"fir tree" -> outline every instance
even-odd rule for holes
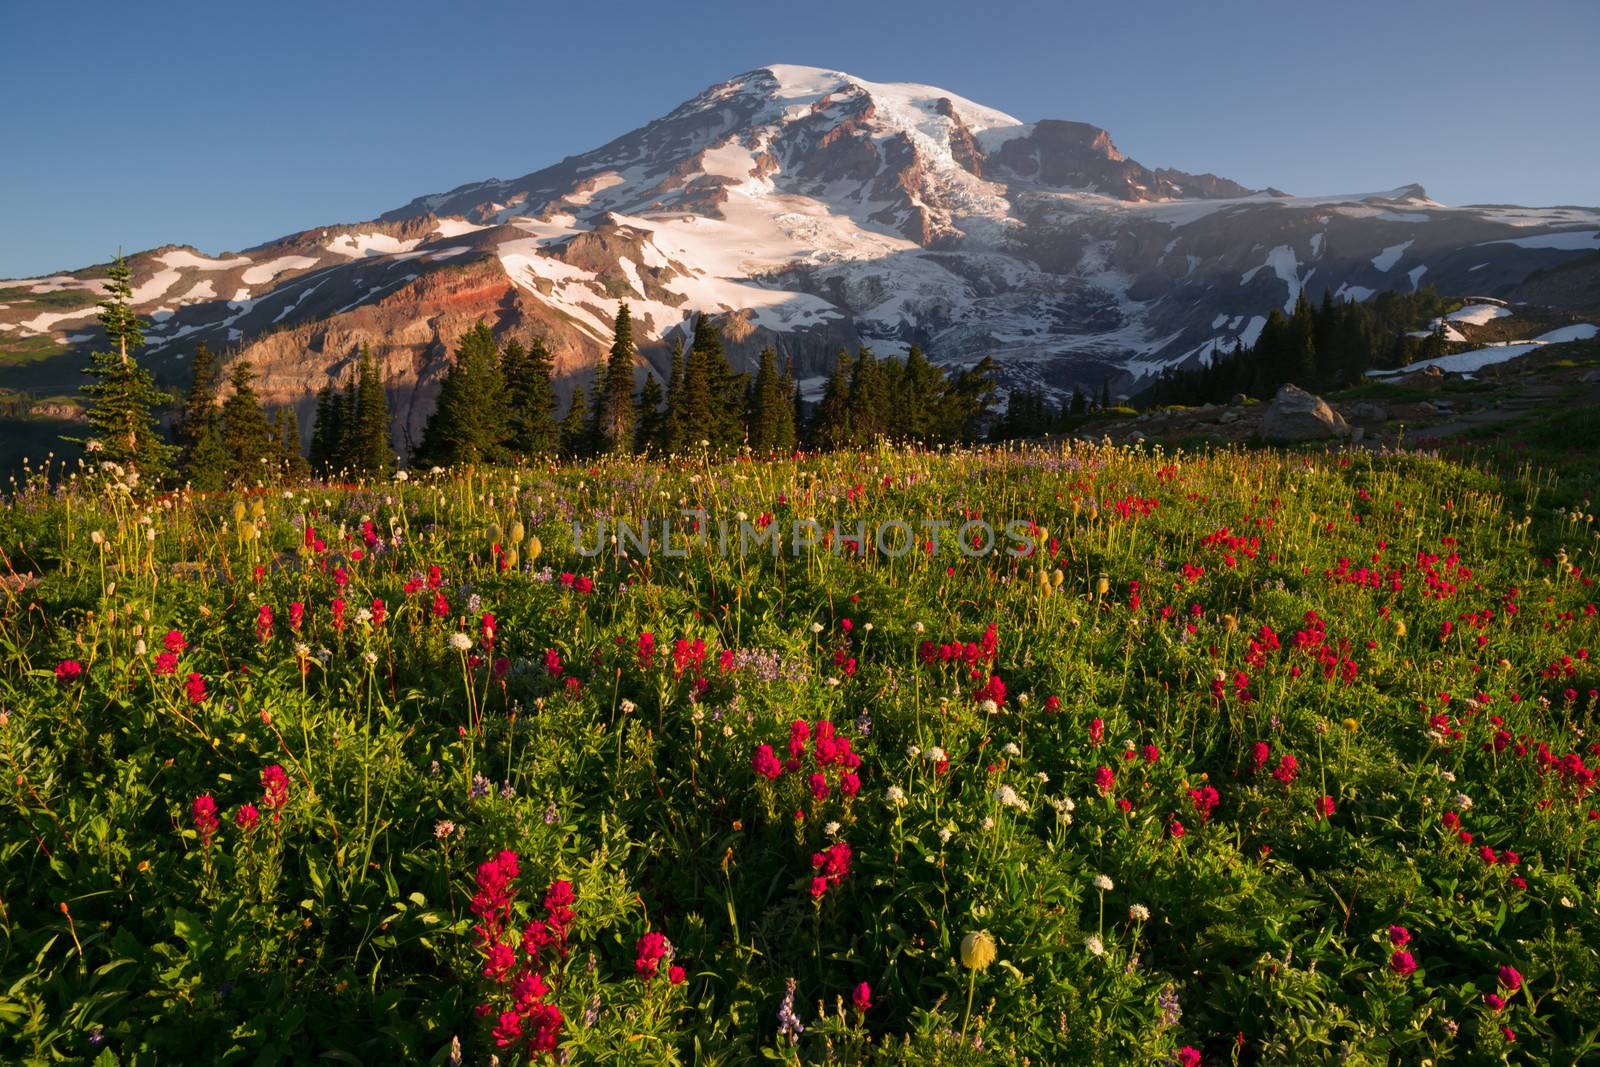
[[[568,410],[560,425],[559,432],[560,451],[563,456],[570,458],[581,456],[586,453],[590,437],[587,413],[587,401],[583,390],[580,386],[575,388]]]
[[[632,337],[631,312],[626,302],[619,304],[614,323],[614,338],[606,365],[603,391],[597,397],[599,421],[596,445],[599,451],[627,453],[633,449],[634,400],[633,396],[635,347]]]
[[[302,442],[297,412],[292,405],[287,405],[280,409],[279,420],[281,433],[280,442],[280,461],[285,479],[290,482],[298,484],[307,480],[310,474],[309,465],[302,450]]]
[[[227,454],[227,482],[233,485],[249,485],[272,480],[279,449],[279,436],[271,429],[254,387],[254,371],[249,361],[240,361],[234,365],[230,373],[230,394],[221,408],[221,439]]]
[[[356,400],[353,420],[349,429],[350,444],[347,450],[351,470],[356,474],[371,477],[384,477],[393,472],[393,460],[386,392],[381,376],[367,346],[363,344],[356,376]]]
[[[221,488],[226,464],[218,428],[217,387],[221,379],[216,358],[203,340],[197,347],[192,360],[192,381],[174,428],[174,437],[179,447],[178,461],[182,477],[197,489],[213,491]]]
[[[660,382],[651,374],[646,379],[639,395],[635,417],[634,451],[644,453],[659,449],[664,435],[665,425],[665,413],[662,408],[664,395]]]
[[[776,352],[769,346],[761,352],[758,370],[750,392],[746,431],[748,443],[755,454],[762,456],[793,449],[792,385],[778,369]]]
[[[443,381],[436,409],[426,425],[417,458],[424,463],[445,466],[464,463],[493,462],[503,457],[508,431],[508,415],[504,383],[500,373],[498,351],[488,326],[480,320],[459,342],[452,367]]]
[[[162,439],[155,412],[170,399],[157,388],[149,372],[138,364],[134,353],[143,346],[142,326],[131,306],[131,271],[121,255],[108,271],[107,298],[99,304],[98,319],[107,336],[107,350],[92,352],[90,366],[83,372],[95,379],[82,390],[91,399],[87,419],[101,460],[117,463],[154,484],[169,471],[175,449]]]
[[[319,475],[332,474],[337,457],[344,451],[343,437],[344,433],[343,415],[344,407],[340,397],[331,384],[323,387],[317,394],[317,406],[314,420],[309,459],[312,470]]]
[[[813,445],[823,449],[843,448],[847,441],[848,413],[852,360],[847,350],[841,347],[836,354],[834,369],[827,382],[822,396],[813,414],[810,436]]]
[[[666,405],[662,422],[661,447],[666,453],[671,454],[683,451],[688,445],[688,432],[684,419],[686,376],[686,362],[681,338],[674,337],[670,374],[667,386]]]
[[[555,454],[559,447],[559,429],[555,417],[555,397],[552,383],[553,361],[542,339],[534,338],[526,350],[516,339],[509,342],[502,353],[501,368],[507,391],[509,446],[514,452],[531,457]]]

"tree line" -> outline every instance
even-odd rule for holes
[[[1290,315],[1273,309],[1254,343],[1217,351],[1207,365],[1183,370],[1169,369],[1137,399],[1146,404],[1196,404],[1225,401],[1237,393],[1264,399],[1288,382],[1313,391],[1342,388],[1360,383],[1367,371],[1379,367],[1397,367],[1446,353],[1442,323],[1429,333],[1418,329],[1419,324],[1440,317],[1449,305],[1430,285],[1413,292],[1383,291],[1366,301],[1338,300],[1325,288],[1320,305],[1313,307],[1302,291]]]
[[[635,389],[636,346],[630,309],[624,302],[616,312],[608,357],[598,366],[591,396],[578,386],[558,419],[551,357],[542,340],[511,340],[499,349],[488,326],[481,322],[461,337],[413,461],[422,467],[543,457],[579,458],[624,454],[671,454],[698,447],[724,452],[746,447],[758,455],[782,454],[799,447],[836,448],[867,444],[880,437],[935,443],[972,439],[980,432],[996,391],[993,360],[950,374],[931,365],[916,346],[902,359],[877,357],[866,346],[853,354],[841,348],[820,401],[808,411],[792,371],[770,346],[761,352],[754,375],[732,369],[719,328],[707,314],[695,317],[686,350],[681,337],[675,341],[665,386],[652,374]]]

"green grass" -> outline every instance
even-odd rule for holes
[[[0,289],[0,304],[8,304],[14,309],[22,305],[53,310],[65,310],[94,305],[104,298],[104,294],[80,289],[65,289],[43,293],[33,293],[29,287],[14,286]]]

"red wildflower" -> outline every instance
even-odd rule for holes
[[[211,794],[202,794],[193,801],[191,810],[196,829],[204,846],[209,849],[213,837],[219,827],[219,822],[215,800]]]
[[[869,984],[864,981],[854,986],[852,990],[852,1006],[857,1013],[864,1014],[871,1008],[871,990]]]
[[[654,931],[648,931],[639,938],[636,944],[636,973],[647,981],[656,975],[659,963],[669,953],[670,945],[661,933]]]
[[[273,812],[274,822],[279,818],[278,813],[288,802],[288,776],[280,764],[273,764],[265,767],[260,776],[263,790],[263,801],[266,807]]]

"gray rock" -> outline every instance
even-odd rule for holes
[[[1240,407],[1246,405],[1246,396],[1241,393],[1236,393],[1230,398],[1229,405],[1235,407]]]
[[[1342,438],[1348,435],[1349,427],[1345,420],[1322,399],[1292,384],[1282,386],[1268,408],[1263,419],[1261,431],[1263,437],[1269,440],[1285,442],[1309,441]]]
[[[1389,415],[1387,407],[1381,404],[1373,402],[1362,402],[1353,406],[1349,412],[1349,421],[1359,423],[1382,423],[1388,421]]]

